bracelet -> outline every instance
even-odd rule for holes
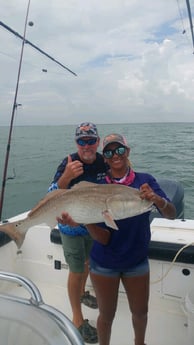
[[[161,207],[163,208],[159,207],[160,210],[164,210],[167,206],[168,205],[168,201],[164,198],[162,198],[164,201],[165,202],[163,207]]]

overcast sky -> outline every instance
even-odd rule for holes
[[[33,25],[27,25],[26,38],[61,63],[76,73],[76,77],[26,43],[24,47],[23,58],[18,91],[17,103],[23,105],[17,107],[14,121],[15,125],[55,125],[75,124],[88,120],[97,123],[164,122],[194,122],[194,58],[190,27],[185,0],[31,0],[28,19]],[[0,25],[0,125],[9,125],[12,111],[22,45],[22,41]],[[20,35],[24,34],[28,0],[0,0],[0,20]],[[194,16],[194,4],[191,10]]]

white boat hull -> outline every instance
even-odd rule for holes
[[[149,318],[146,336],[146,343],[149,345],[193,345],[194,335],[194,262],[185,262],[177,261],[172,264],[172,260],[165,259],[165,251],[164,256],[161,260],[150,257],[151,281],[151,285],[149,311]],[[40,291],[43,299],[45,303],[54,307],[63,313],[71,320],[72,315],[67,293],[67,288],[68,266],[65,261],[61,244],[51,243],[50,236],[50,229],[45,226],[36,227],[29,230],[21,250],[17,251],[17,247],[13,241],[5,245],[0,248],[0,271],[7,271],[19,274],[32,280],[36,285]],[[163,219],[154,219],[151,226],[152,232],[152,242],[158,244],[178,244],[182,247],[185,245],[191,246],[194,241],[194,221],[187,220],[183,222],[180,220],[171,221]],[[130,314],[126,297],[122,286],[120,286],[119,301],[116,315],[113,326],[112,332],[111,345],[116,345],[120,344],[125,345],[133,344],[133,332]],[[10,282],[0,281],[0,293],[9,293],[19,297],[29,297],[25,290],[20,286],[11,284]],[[98,310],[90,309],[83,305],[83,309],[84,317],[88,319],[95,326],[98,313]],[[93,293],[91,282],[88,280],[87,287]],[[16,342],[6,342],[2,345],[16,345]],[[21,345],[26,344],[26,340],[22,343],[21,337],[17,343]],[[5,330],[4,325],[0,330],[2,335]],[[180,261],[181,253],[178,257]]]

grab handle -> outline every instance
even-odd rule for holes
[[[29,279],[21,276],[17,274],[3,271],[0,271],[0,279],[19,284],[23,287],[30,293],[31,297],[30,302],[31,300],[31,303],[38,306],[38,305],[43,304],[43,302],[41,294],[39,290],[35,284]]]

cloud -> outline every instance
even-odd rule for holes
[[[95,0],[85,0],[83,5],[83,0],[55,0],[45,1],[31,0],[28,20],[33,22],[34,26],[27,26],[26,38],[76,73],[77,78],[25,43],[18,93],[17,102],[23,105],[17,109],[17,125],[48,124],[72,124],[87,120],[99,123],[183,121],[193,121],[194,105],[193,87],[194,79],[194,61],[189,24],[185,1],[176,2],[172,0],[166,1],[144,0],[106,0],[102,2]],[[8,125],[10,120],[16,85],[22,41],[0,26],[0,38],[1,42],[0,55],[0,63],[1,82],[0,125]],[[0,0],[1,12],[1,21],[22,35],[24,31],[27,4],[26,0],[17,0],[17,7],[14,0],[7,2]]]

